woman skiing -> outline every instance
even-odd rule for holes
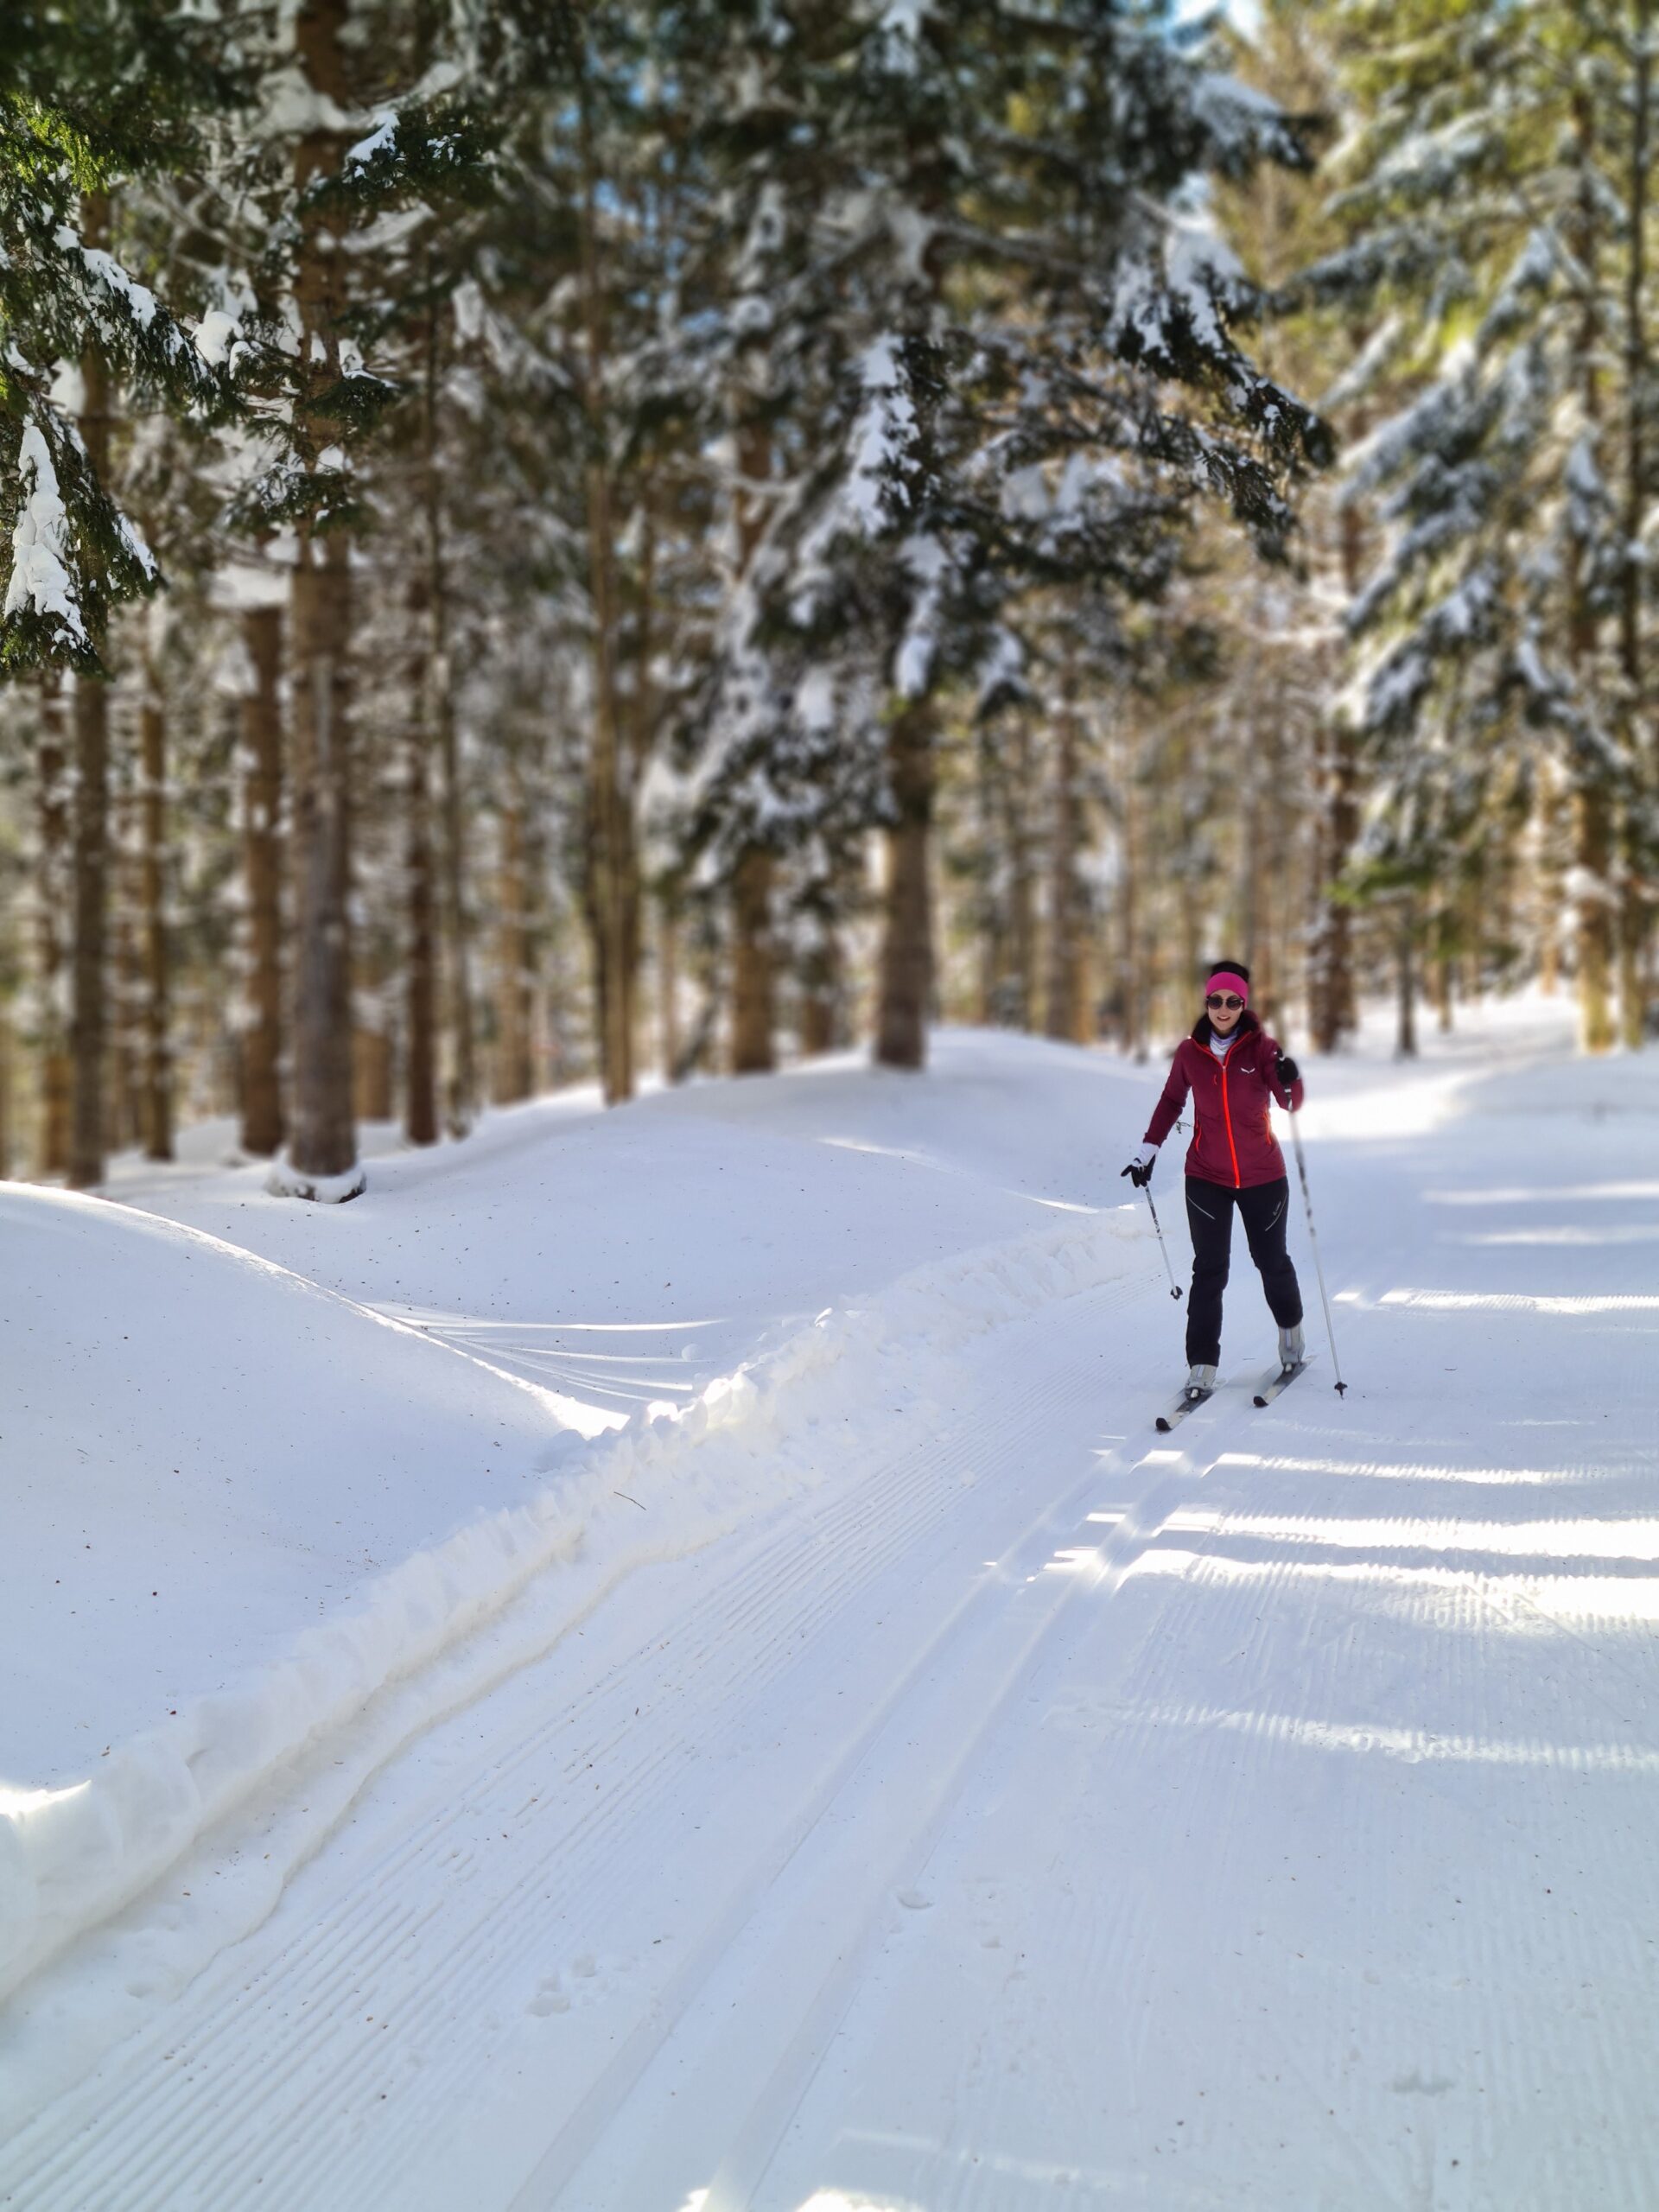
[[[1188,1402],[1199,1402],[1214,1389],[1220,1348],[1223,1294],[1228,1279],[1234,1209],[1243,1218],[1251,1257],[1262,1275],[1267,1302],[1279,1326],[1279,1357],[1287,1369],[1304,1358],[1303,1311],[1298,1280],[1286,1248],[1288,1187],[1284,1160],[1269,1126],[1271,1099],[1295,1111],[1303,1098],[1299,1070],[1249,1010],[1249,970],[1241,962],[1217,962],[1209,972],[1204,1013],[1178,1049],[1140,1152],[1122,1173],[1139,1188],[1149,1184],[1158,1150],[1192,1093],[1195,1128],[1185,1158],[1186,1198],[1194,1255],[1185,1339]]]

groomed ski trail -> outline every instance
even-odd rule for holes
[[[1155,1529],[1185,1456],[1100,1441],[1109,1411],[1135,1401],[1128,1357],[1109,1351],[1114,1312],[1142,1291],[1122,1281],[997,1333],[995,1365],[947,1428],[907,1449],[849,1492],[732,1549],[734,1556],[641,1571],[658,1635],[645,1649],[594,1661],[575,1700],[563,1646],[459,1722],[446,1724],[417,1787],[418,1754],[388,1780],[424,1801],[395,1815],[372,1806],[353,1824],[380,1846],[355,1850],[351,1829],[298,1881],[269,1923],[207,1974],[170,2016],[124,2046],[0,2153],[0,2202],[40,2212],[181,2212],[252,2204],[359,2212],[423,2201],[423,2179],[496,2064],[504,2024],[552,2021],[609,1995],[613,2045],[562,2069],[542,2121],[569,2101],[553,2141],[534,2158],[526,2204],[575,2166],[782,1875],[880,1746],[944,1688],[960,1741],[950,1767],[958,1777],[1032,1642],[1047,1633],[1073,1584],[1046,1573],[1108,1495],[1122,1502],[1099,1561],[1103,1573]],[[671,1938],[649,1938],[633,1971],[618,1966],[616,1935],[670,1844],[683,1855],[684,1917]],[[730,1818],[721,1770],[765,1744],[776,1762],[767,1828],[754,1835]],[[903,1820],[892,1852],[900,1860],[928,1831],[926,1814]],[[979,1655],[974,1698],[950,1697],[971,1653]],[[814,1675],[837,1642],[842,1680]],[[589,1627],[618,1641],[605,1608]],[[856,1660],[866,1638],[880,1665]]]

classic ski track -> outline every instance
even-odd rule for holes
[[[1342,1682],[1327,1688],[1318,1655],[1354,1633],[1353,1619],[1328,1621],[1309,1607],[1281,1562],[1257,1583],[1205,1574],[1204,1560],[1247,1535],[1260,1507],[1251,1501],[1200,1533],[1174,1532],[1200,1556],[1170,1592],[1190,1609],[1188,1624],[1160,1613],[1166,1633],[1143,1638],[1130,1657],[1131,1681],[1113,1674],[1122,1720],[1111,1742],[1111,1765],[1128,1781],[1168,1763],[1171,1711],[1192,1707],[1192,1653],[1208,1652],[1212,1667],[1229,1653],[1247,1700],[1253,1683],[1295,1677],[1266,1652],[1274,1639],[1291,1634],[1306,1654],[1316,1713],[1343,1717]],[[1340,1980],[1315,1963],[1301,1980],[1294,2009],[1268,2007],[1252,2028],[1268,2045],[1261,2063],[1300,2085],[1304,2108],[1325,2128],[1321,2173],[1344,2204],[1398,2202],[1402,2176],[1389,2173],[1382,2147],[1400,2139],[1398,2114],[1379,2088],[1375,2114],[1362,2126],[1352,2111],[1329,2110],[1308,2066],[1309,2051],[1338,2044],[1350,1998]],[[1247,1813],[1274,1791],[1276,1768],[1289,1785],[1300,1752],[1293,1743],[1264,1736],[1250,1760],[1239,1758],[1237,1738],[1209,1724],[1187,1733],[1177,1753],[1185,1785],[1209,1808],[1211,1871],[1217,1891],[1238,1890],[1234,1861],[1240,1838],[1253,1835]],[[1455,1957],[1483,1996],[1475,2041],[1494,2054],[1496,2081],[1510,2076],[1503,2108],[1519,2113],[1554,2094],[1553,2058],[1505,2030],[1516,1983],[1531,1956],[1560,1974],[1562,1951],[1541,1942],[1516,1954],[1513,1925],[1477,1916]],[[1613,2212],[1642,2212],[1651,2189],[1618,2147],[1638,2136],[1637,2114],[1622,2114],[1609,2141],[1573,2140],[1551,2147],[1530,2183],[1444,2201],[1507,2205],[1512,2212],[1555,2212],[1560,2205],[1596,2202]],[[1041,1956],[1065,1962],[1075,1986],[1131,1984],[1161,1939],[1134,1906],[1101,1912],[1097,1898],[1080,1916],[1076,1899],[1055,1899],[1040,1907]],[[1442,1634],[1443,1658],[1430,1670],[1439,1697],[1475,1734],[1487,1732],[1500,1653],[1492,1647],[1506,1609],[1474,1582],[1457,1592]],[[1465,2111],[1452,2106],[1415,2112],[1414,2202],[1442,2202],[1436,2189],[1459,2189],[1449,2158],[1471,2179],[1493,2171],[1492,2113],[1484,2099]],[[1610,1955],[1637,1991],[1652,1964],[1637,1929],[1650,1886],[1643,1829],[1636,1822],[1597,1840],[1598,1876],[1618,1880],[1623,1929],[1610,1936],[1604,1912],[1598,1962],[1605,1983]],[[1015,2181],[994,2161],[952,2163],[945,2148],[926,2169],[889,2177],[892,2189],[951,2212],[1045,2200],[1027,2177]],[[823,2145],[823,2133],[807,2134],[803,2113],[809,2081],[773,2158],[709,2195],[704,2212],[797,2202],[809,2164],[787,2164],[797,2120],[806,2141]],[[994,2118],[999,2104],[1027,2094],[1023,2083],[985,2073],[970,2043],[953,2078],[950,2109],[973,2111],[981,2142],[1003,2139]],[[1607,2009],[1598,2006],[1574,2063],[1583,2077],[1629,2088],[1629,2065],[1620,2067]],[[1200,2155],[1201,2177],[1160,2174],[1159,2203],[1215,2204],[1224,2152],[1212,2140]],[[1363,1832],[1350,1836],[1351,1878],[1359,1895],[1383,1894],[1388,1878],[1386,1832],[1375,1846]],[[1023,1986],[1015,2022],[1004,2024],[1004,2037],[1015,2049],[1035,2040],[1030,2012],[1048,2004],[1064,2018],[1068,2005],[1036,1980]],[[1482,1807],[1452,1797],[1445,1808],[1465,1826],[1471,1879],[1490,1841]],[[1545,1751],[1538,1783],[1552,1797],[1548,1828],[1561,1843],[1560,1790],[1572,1764]],[[1143,2059],[1151,2011],[1135,2006],[1122,2022],[1130,2069]],[[1592,1676],[1607,1669],[1607,1656],[1574,1637],[1566,1649],[1573,1664]],[[1582,1711],[1586,1698],[1624,1718],[1593,1678],[1576,1686],[1566,1703]],[[952,1868],[929,1868],[918,1885],[936,1891],[963,1873],[960,1859]],[[1363,1521],[1414,1526],[1421,1516],[1363,1511]],[[1331,1522],[1340,1509],[1317,1516],[1274,1512],[1275,1522]],[[1039,1659],[1045,1671],[1064,1657],[1052,1640]],[[1049,2065],[1065,2064],[1065,2043],[1044,2049]],[[1388,1589],[1390,1553],[1378,1563],[1377,1587]],[[1111,2070],[1111,2052],[1094,2048],[1094,2065]],[[766,2190],[773,2177],[793,2193]],[[1433,2024],[1417,2030],[1434,2043]],[[1188,1632],[1201,1613],[1203,1633]]]
[[[522,1772],[582,1716],[563,1710],[474,1770],[472,1784],[381,1859],[282,1956],[246,1980],[246,1961],[208,1969],[222,1984],[182,2034],[158,2020],[19,2133],[0,2176],[4,2199],[38,2212],[86,2212],[102,2203],[136,2212],[194,2202],[220,2209],[238,2202],[237,2170],[259,2166],[258,2200],[315,2205],[305,2177],[338,2160],[334,2129],[314,2126],[283,2152],[256,2124],[289,2083],[315,2066],[316,2047],[339,2029],[338,2000],[355,1987],[351,2026],[374,1998],[368,1980],[395,1960],[440,1909],[381,1905],[418,1869],[455,1864],[451,1838],[501,1796],[519,1800],[492,1815],[524,1818]],[[850,1588],[874,1579],[963,1494],[963,1459],[985,1466],[1054,1387],[1041,1363],[1027,1387],[986,1414],[976,1407],[933,1439],[810,1513],[806,1531],[794,1517],[747,1546],[715,1631],[674,1643],[682,1673],[723,1650],[734,1662],[746,1630],[782,1615],[802,1626],[801,1584],[817,1592],[804,1615],[811,1629],[832,1616]],[[492,1920],[521,1929],[527,1896],[587,1838],[607,1832],[684,1752],[671,1743],[639,1758],[557,1834],[537,1835],[529,1864],[454,1934],[442,1959],[423,1961],[419,1997],[401,2005],[396,2031],[367,2038],[327,2072],[333,2102],[355,2105],[390,2076],[438,2018],[478,2002],[503,1963],[478,1935]],[[631,1719],[632,1673],[658,1661],[657,1644],[593,1682],[582,1699],[589,1726],[535,1796],[556,1809],[569,1778],[599,1762],[628,1732],[625,1721],[599,1719],[606,1694]],[[1074,1368],[1081,1331],[1137,1287],[1122,1280],[1075,1300],[1065,1334]],[[454,2047],[447,2065],[425,2070],[423,2107],[435,2113],[435,2075],[465,2077],[469,2055]],[[773,1674],[796,1663],[810,1634],[773,1643]],[[544,1921],[569,1908],[571,1887],[556,1884],[541,1900]],[[1101,1388],[1109,1377],[1096,1365],[1076,1376],[1071,1396]],[[729,1670],[755,1688],[761,1677],[747,1662]],[[722,1700],[721,1741],[741,1721]],[[612,1854],[607,1864],[614,1880],[632,1872]],[[1023,1322],[999,1333],[1004,1342],[1033,1325]],[[979,1450],[964,1453],[963,1436],[977,1433]],[[873,1547],[869,1531],[885,1527],[887,1542]],[[625,1828],[639,1835],[650,1825],[630,1818]],[[516,1967],[523,1942],[505,1953]],[[695,1620],[709,1620],[706,1594]]]
[[[893,1891],[918,1882],[983,1754],[1015,1703],[1046,1673],[1065,1667],[1078,1641],[1096,1630],[1096,1621],[1071,1602],[1083,1587],[1109,1598],[1163,1528],[1173,1508],[1203,1483],[1210,1461],[1194,1466],[1192,1453],[1160,1446],[1124,1459],[1135,1466],[1157,1465],[1152,1483],[1098,1544],[1054,1586],[1052,1596],[1017,1637],[1013,1658],[999,1669],[989,1699],[974,1707],[965,1731],[950,1746],[944,1780],[928,1790],[924,1808],[873,1878],[861,1868],[854,1913],[840,1923],[830,1969],[806,1994],[779,2059],[728,2133],[728,2144],[703,2199],[703,2212],[747,2212],[887,1931],[887,1905]],[[581,2177],[582,2164],[600,2131],[592,2127],[568,2152],[556,2139],[510,2206],[510,2212],[597,2212],[629,2198],[565,2194]],[[991,1646],[1008,1616],[1004,1586],[984,1588],[938,1640],[928,1662],[934,1675],[944,1670],[944,1642],[969,1648],[950,1653],[951,1676],[965,1674],[978,1645]],[[835,1798],[876,1796],[864,1771],[880,1764],[882,1738],[899,1733],[914,1694],[891,1707],[819,1810],[815,1827]],[[809,1886],[810,1873],[792,1864],[780,1869],[772,1897],[753,1900],[745,1921],[789,1910],[777,1892]],[[1098,1488],[1098,1471],[1071,1488],[1073,1509]],[[1213,1401],[1192,1417],[1210,1416]],[[729,1942],[714,1967],[724,1964]]]

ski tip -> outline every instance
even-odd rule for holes
[[[1166,1434],[1171,1433],[1172,1425],[1165,1416],[1158,1416],[1155,1421],[1155,1427],[1158,1433]]]
[[[1253,1398],[1253,1404],[1259,1408],[1266,1407],[1269,1402],[1265,1396],[1256,1393]]]

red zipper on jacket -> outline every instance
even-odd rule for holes
[[[1228,1051],[1223,1057],[1221,1065],[1222,1078],[1221,1089],[1224,1109],[1224,1116],[1235,1179],[1235,1188],[1243,1188],[1233,1133],[1227,1086],[1227,1077],[1231,1050],[1230,1044]]]

